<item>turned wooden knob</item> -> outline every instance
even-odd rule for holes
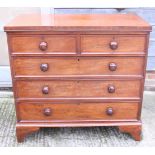
[[[46,64],[41,64],[40,67],[41,71],[45,72],[46,71],[48,70],[49,66],[49,65],[45,63]]]
[[[43,114],[47,116],[50,116],[52,113],[52,109],[50,108],[44,108],[43,110]]]
[[[109,70],[111,71],[115,71],[117,68],[117,64],[116,64],[112,62],[113,63],[109,63]]]
[[[115,41],[111,41],[109,45],[112,50],[116,50],[118,47],[118,43]]]
[[[48,94],[49,92],[49,87],[48,86],[44,86],[42,89],[42,93],[44,94]]]
[[[110,107],[106,109],[107,116],[108,115],[113,115],[113,109]]]
[[[115,87],[113,85],[109,85],[108,88],[108,92],[110,93],[114,93],[115,91]]]
[[[40,43],[39,46],[40,50],[45,51],[48,47],[48,46],[47,42],[44,42],[44,41]]]

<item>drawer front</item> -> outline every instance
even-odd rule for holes
[[[105,80],[100,81],[92,80],[84,81],[86,80],[64,80],[56,81],[58,80],[48,81],[40,81],[42,80],[37,81],[33,80],[35,81],[17,81],[16,84],[16,96],[20,98],[44,98],[65,97],[100,97],[111,98],[116,97],[114,98],[123,97],[139,97],[140,95],[140,87],[141,81],[139,80],[133,80],[129,81],[123,80],[116,80],[118,81],[111,80],[103,81]]]
[[[40,57],[36,58],[26,57],[28,58],[22,57],[16,57],[18,58],[14,58],[13,62],[14,70],[14,74],[17,76],[34,76],[61,75],[112,75],[142,75],[143,71],[143,65],[144,61],[143,57],[76,57],[58,57],[44,58]]]
[[[144,52],[145,50],[145,36],[123,35],[92,35],[88,36],[85,35],[81,37],[81,49],[82,53],[94,53],[114,52],[114,53],[121,52],[123,53],[128,52],[132,53],[137,52]]]
[[[17,104],[18,112],[18,120],[27,121],[33,121],[37,120],[38,121],[42,121],[47,120],[45,121],[60,120],[124,120],[128,119],[135,120],[137,119],[138,107],[138,103],[77,103],[30,103],[22,102]]]
[[[55,53],[76,53],[76,40],[75,36],[59,35],[58,36],[50,35],[42,36],[38,35],[34,36],[28,36],[24,35],[26,36],[15,36],[11,37],[10,42],[11,40],[11,51],[14,53],[31,53],[38,54]]]

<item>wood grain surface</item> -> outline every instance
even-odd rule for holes
[[[145,36],[141,35],[138,36],[134,35],[126,36],[128,35],[89,35],[85,36],[81,36],[81,51],[82,53],[93,52],[93,53],[98,52],[132,52],[144,52],[145,48]],[[113,41],[117,42],[118,46],[118,48],[114,50],[110,48],[109,44]]]
[[[129,81],[125,80],[116,80],[118,81],[112,80],[103,80],[105,81],[99,80],[101,81],[93,80],[57,80],[51,81],[53,80],[39,81],[41,80],[37,81],[32,80],[34,81],[17,81],[16,84],[16,97],[21,98],[43,98],[64,97],[97,97],[104,97],[108,98],[119,97],[140,97],[140,89],[141,81],[139,80],[133,80]],[[115,92],[113,93],[109,93],[108,91],[108,87],[111,86],[115,87]],[[49,91],[48,90],[48,94],[43,94],[42,91],[44,87],[48,87]]]
[[[80,30],[90,31],[94,30],[101,31],[101,30],[108,31],[106,30],[113,31],[149,31],[151,30],[151,26],[146,22],[138,16],[134,14],[62,14],[52,14],[48,15],[32,14],[24,14],[17,17],[12,21],[5,26],[5,31],[26,31],[30,30],[37,31],[57,31],[68,30],[75,31]]]
[[[65,35],[67,36],[61,35],[56,35],[51,36],[47,35],[28,36],[24,35],[26,36],[20,36],[12,37],[10,41],[12,46],[12,52],[34,53],[41,53],[56,52],[66,52],[75,53],[76,51],[76,40],[75,36]],[[47,50],[44,51],[40,50],[39,46],[41,42],[46,42],[48,45]]]
[[[19,120],[23,121],[27,121],[36,120],[41,122],[42,121],[52,121],[56,122],[58,120],[85,120],[110,120],[127,120],[125,119],[132,120],[136,120],[137,118],[138,107],[138,103],[88,103],[73,103],[75,104],[69,103],[62,104],[60,103],[28,103],[22,102],[17,105],[18,109],[19,116]],[[47,107],[51,109],[51,114],[47,116],[44,111]],[[113,114],[108,116],[107,111],[108,108],[112,108],[113,112]]]
[[[36,76],[34,77],[41,76],[45,76],[43,77],[49,76],[60,75],[58,76],[65,75],[83,75],[81,76],[88,75],[121,75],[141,75],[143,71],[143,67],[144,61],[143,57],[47,57],[49,58],[43,57],[34,57],[36,58],[30,57],[17,57],[13,59],[14,73],[15,76],[23,76],[21,77],[28,76]],[[49,66],[48,67],[47,71],[42,71],[40,67],[41,67],[42,64],[46,64]],[[111,63],[117,64],[116,65],[116,70],[112,71],[109,69]]]

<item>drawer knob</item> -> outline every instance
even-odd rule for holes
[[[113,85],[109,85],[108,88],[108,92],[110,93],[114,93],[115,91],[115,87]]]
[[[48,86],[44,86],[42,89],[42,93],[44,94],[48,94],[49,92],[49,87]]]
[[[106,112],[108,116],[109,114],[109,116],[113,115],[113,110],[110,106],[109,108],[107,108]]]
[[[116,64],[112,62],[113,63],[109,63],[109,70],[111,71],[115,71],[117,69],[117,65]]]
[[[49,116],[53,113],[52,112],[51,108],[44,108],[43,111],[44,115]]]
[[[109,47],[113,50],[116,50],[118,47],[118,43],[115,41],[111,41],[109,45],[111,46]]]
[[[39,46],[40,50],[45,51],[48,47],[48,46],[47,42],[44,42],[44,41],[40,43]]]
[[[40,67],[41,71],[45,72],[46,71],[48,70],[49,66],[48,64],[41,64]]]

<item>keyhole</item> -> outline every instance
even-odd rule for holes
[[[77,60],[80,61],[79,57]]]

